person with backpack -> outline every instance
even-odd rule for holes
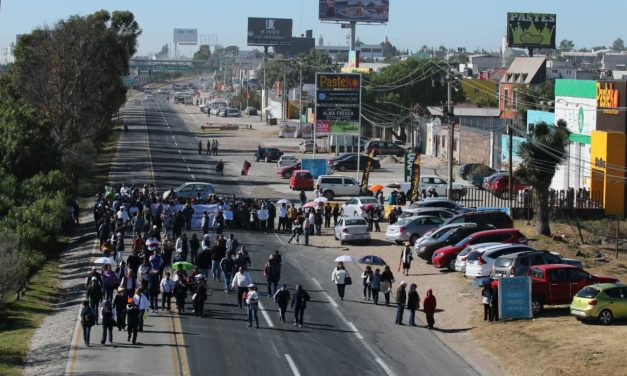
[[[224,279],[224,291],[228,294],[230,290],[229,286],[230,280],[231,282],[231,277],[235,268],[235,263],[233,259],[227,254],[220,262],[220,267],[222,271]]]
[[[291,296],[286,284],[283,283],[280,289],[276,291],[273,297],[274,301],[278,304],[279,307],[280,321],[284,323],[286,322],[285,316],[288,304],[290,302]]]
[[[90,307],[93,312],[98,312],[98,307],[102,299],[102,289],[96,277],[92,277],[92,284],[88,288],[86,293],[88,302]],[[95,320],[95,324],[97,324],[97,317]]]
[[[82,308],[80,313],[81,323],[83,331],[83,337],[85,346],[90,347],[90,338],[91,328],[95,325],[96,321],[96,315],[92,309],[91,309],[89,301],[85,300],[82,303]]]
[[[126,309],[127,316],[127,334],[128,332],[127,342],[132,340],[132,344],[135,345],[137,340],[140,312],[132,297],[129,297],[127,302],[128,302]]]
[[[291,303],[291,307],[294,308],[294,312],[295,318],[294,326],[302,327],[304,318],[304,310],[305,312],[307,302],[311,299],[309,295],[303,288],[300,284],[296,286],[296,291],[292,297]]]
[[[112,343],[112,334],[114,325],[116,325],[116,313],[114,310],[110,301],[106,301],[103,305],[100,312],[100,317],[102,324],[102,335],[101,344],[105,344],[107,333],[109,338],[109,343]]]
[[[257,311],[258,311],[259,300],[259,296],[257,292],[257,287],[252,283],[248,285],[248,291],[246,294],[245,302],[246,302],[248,310],[248,320],[249,322],[248,327],[252,327],[253,316],[256,324],[256,328],[259,328],[259,323]]]
[[[115,297],[113,301],[113,307],[116,312],[116,324],[119,331],[125,330],[126,325],[125,321],[126,315],[126,308],[128,297],[125,287],[120,286],[118,289],[118,293]]]

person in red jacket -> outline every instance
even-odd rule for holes
[[[432,292],[432,289],[429,289],[427,292],[423,302],[423,310],[426,316],[427,326],[429,329],[433,329],[434,323],[435,323],[434,316],[435,311],[437,306],[436,299]]]

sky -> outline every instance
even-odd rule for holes
[[[357,25],[357,37],[367,44],[378,44],[387,37],[391,43],[403,50],[418,50],[423,44],[432,47],[466,47],[469,51],[475,48],[498,51],[506,31],[506,15],[508,11],[547,13],[557,13],[557,43],[563,39],[573,40],[576,48],[609,45],[618,37],[627,39],[627,30],[624,26],[624,16],[627,12],[627,1],[613,0],[584,1],[580,0],[482,0],[476,1],[390,0],[390,16],[387,25]],[[98,10],[131,10],[143,31],[139,41],[138,54],[143,55],[160,50],[163,45],[172,43],[174,28],[198,28],[198,35],[215,35],[220,45],[236,45],[246,50],[247,17],[293,18],[293,35],[298,36],[311,28],[316,41],[322,34],[325,45],[346,44],[347,29],[341,29],[339,24],[321,23],[318,19],[318,0],[189,0],[185,1],[147,0],[0,0],[0,49],[15,41],[16,35],[30,32],[34,28],[50,25],[71,15],[86,15]],[[197,47],[183,47],[180,51],[190,57]]]

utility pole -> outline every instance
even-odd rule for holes
[[[265,111],[265,107],[268,107],[268,92],[266,80],[266,67],[268,59],[268,45],[264,46],[264,63],[263,68],[264,66],[263,73],[263,98],[260,111],[260,122],[261,120],[262,122]],[[268,123],[267,114],[266,115],[266,123]]]
[[[285,60],[284,71],[283,83],[282,88],[282,113],[283,116],[282,121],[285,122],[288,116],[287,114],[288,110],[287,106],[288,108],[289,103],[287,99],[287,76],[288,60]]]
[[[448,56],[447,58],[447,68],[448,66],[447,75],[447,109],[449,121],[449,133],[448,156],[448,171],[447,194],[448,199],[453,200],[453,155],[454,147],[453,149],[454,137],[454,120],[452,102],[452,74],[450,66]]]

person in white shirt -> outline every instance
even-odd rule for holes
[[[149,309],[149,302],[147,296],[143,292],[143,288],[138,288],[133,298],[134,303],[138,306],[139,310],[138,331],[143,332],[144,317],[144,313]]]
[[[337,266],[332,273],[332,281],[336,284],[338,293],[342,301],[343,301],[345,291],[346,281],[347,277],[350,278],[349,272],[345,269],[343,262],[339,262]]]
[[[123,206],[122,205],[116,214],[117,219],[123,223],[123,224],[127,224],[130,219],[128,214],[126,210],[126,207]]]
[[[286,204],[284,203],[279,207],[278,212],[279,222],[278,227],[278,231],[289,231],[288,227],[289,225],[287,218],[287,211]]]
[[[252,278],[249,272],[245,271],[244,267],[240,267],[238,271],[234,276],[231,283],[231,288],[237,288],[237,296],[239,308],[243,308],[243,303],[242,299],[243,295],[247,290],[247,286],[252,283]]]
[[[246,295],[246,302],[248,310],[248,318],[249,322],[248,327],[252,327],[252,321],[254,316],[256,324],[256,328],[259,328],[258,312],[259,297],[256,286],[253,284],[249,284],[248,287],[249,290]]]
[[[173,291],[174,285],[174,281],[170,278],[171,276],[170,272],[166,272],[165,277],[161,280],[160,284],[160,288],[162,295],[162,306],[161,308],[163,312],[166,308],[167,304],[167,309],[171,314],[171,299]]]

